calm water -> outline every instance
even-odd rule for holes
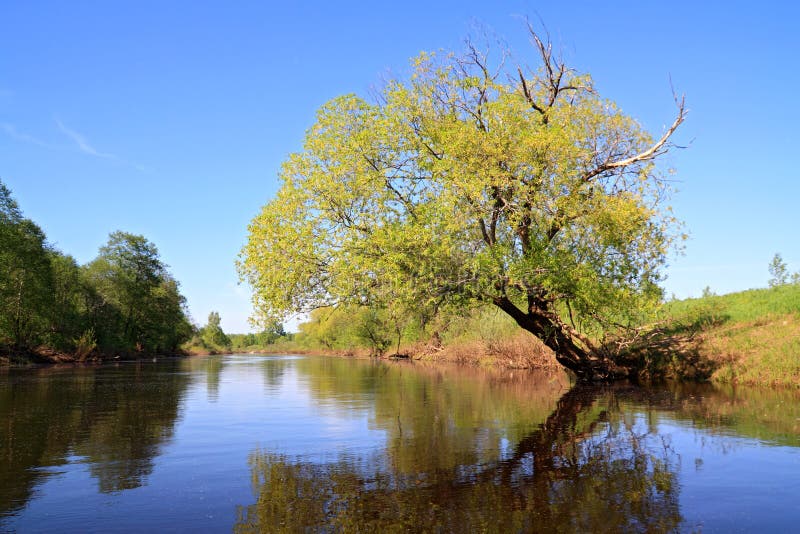
[[[0,371],[0,531],[299,531],[423,531],[427,532],[602,531],[796,531],[800,522],[800,393],[783,391],[694,387],[647,389],[631,387],[571,388],[564,376],[303,357],[228,356],[73,368]]]

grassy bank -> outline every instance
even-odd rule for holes
[[[758,289],[725,295],[673,301],[664,305],[657,319],[663,328],[687,339],[686,354],[691,354],[694,360],[690,364],[680,352],[666,353],[665,375],[682,379],[707,378],[717,383],[800,387],[800,285],[794,284],[768,289]],[[403,340],[399,353],[415,360],[510,368],[561,370],[551,351],[532,335],[521,330],[508,316],[493,308],[477,309],[442,326],[435,336]],[[233,349],[236,353],[303,354],[319,354],[350,357],[369,357],[374,354],[370,349],[351,341],[339,346],[325,346],[298,335],[299,340],[290,341],[282,338],[276,343]],[[78,355],[47,351],[5,356],[6,363],[36,362],[45,363],[62,363],[82,360]],[[230,353],[231,349],[209,350],[208,346],[186,344],[183,348],[184,355]],[[93,354],[89,359],[110,359]],[[705,372],[696,372],[699,361]]]
[[[800,387],[800,285],[787,285],[769,289],[758,289],[725,295],[667,302],[655,319],[658,326],[682,341],[672,349],[652,357],[656,362],[652,375],[686,380],[707,379],[718,383]],[[489,307],[474,310],[443,325],[433,338],[429,335],[403,341],[399,353],[416,360],[457,363],[512,368],[561,369],[551,351],[532,335],[523,331],[507,316],[498,310]],[[300,341],[265,347],[254,347],[252,352],[325,354],[353,357],[369,357],[371,351],[355,342],[333,347],[316,344],[309,337],[298,336]]]
[[[674,332],[687,340],[681,351],[668,355],[671,371],[665,374],[680,379],[708,379],[717,383],[791,387],[800,387],[800,285],[795,284],[766,289],[756,289],[730,294],[667,302],[659,313],[658,321],[666,330]],[[407,350],[412,356],[422,359],[522,368],[556,369],[560,367],[549,350],[535,337],[520,330],[505,314],[492,310],[483,310],[465,318],[460,325],[450,327],[444,336],[442,346],[434,349],[424,344],[410,345]]]
[[[719,296],[710,296],[667,303],[662,312],[662,319],[676,329],[695,334],[693,340],[700,357],[710,365],[712,381],[723,383],[788,386],[800,387],[800,285],[794,284],[767,289],[756,289]]]

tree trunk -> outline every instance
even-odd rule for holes
[[[492,300],[494,304],[514,319],[520,327],[536,336],[549,348],[554,352],[557,361],[566,368],[573,372],[581,382],[594,382],[618,380],[629,377],[631,373],[630,369],[617,365],[608,357],[589,348],[580,340],[578,335],[564,324],[554,320],[553,314],[535,310],[525,313],[506,297],[499,297]]]

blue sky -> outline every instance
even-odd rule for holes
[[[112,230],[141,233],[156,244],[182,286],[194,318],[203,324],[210,310],[219,310],[226,332],[248,331],[249,297],[247,287],[237,285],[234,260],[245,239],[247,223],[276,191],[279,165],[291,151],[297,151],[318,107],[331,98],[351,91],[365,96],[387,76],[407,73],[408,59],[423,50],[457,47],[481,25],[505,39],[519,61],[534,61],[524,31],[523,17],[541,18],[570,65],[593,75],[598,90],[658,134],[675,114],[669,83],[686,96],[690,114],[675,140],[690,147],[672,154],[664,164],[676,168],[679,189],[672,205],[691,233],[683,256],[671,259],[666,289],[680,297],[699,295],[705,285],[720,293],[767,285],[767,263],[779,251],[793,270],[800,270],[798,144],[800,67],[799,6],[792,2],[536,2],[532,1],[364,2],[46,2],[6,0],[0,4],[0,177],[12,190],[27,216],[39,223],[56,246],[82,262],[91,260]]]

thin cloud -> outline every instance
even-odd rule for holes
[[[56,147],[24,132],[20,132],[12,123],[0,123],[0,130],[4,131],[8,136],[16,140],[32,144],[49,149],[56,149]]]
[[[97,150],[93,147],[83,135],[69,128],[65,125],[57,118],[54,118],[55,122],[59,129],[75,143],[82,152],[92,156],[107,159],[117,159],[116,155],[109,153],[104,153]]]
[[[153,168],[145,166],[135,163],[127,162],[123,162],[129,165],[136,170],[143,174],[147,174],[151,175],[155,173],[155,171]]]
[[[112,161],[120,165],[124,165],[129,166],[143,174],[154,174],[156,170],[121,158],[114,154],[101,152],[94,147],[83,135],[67,126],[56,117],[54,121],[60,131],[70,139],[77,147],[83,153],[91,156]],[[4,132],[7,136],[15,140],[45,148],[49,150],[62,151],[68,147],[51,144],[27,133],[20,131],[14,124],[6,122],[0,122],[0,132]]]

